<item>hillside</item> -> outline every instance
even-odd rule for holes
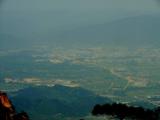
[[[11,97],[12,100],[18,110],[22,110],[22,109],[28,112],[34,120],[40,119],[43,120],[54,118],[55,119],[58,117],[64,117],[62,116],[69,117],[78,117],[88,115],[92,108],[95,104],[100,103],[110,102],[112,101],[106,98],[100,97],[89,91],[85,90],[81,88],[73,88],[57,85],[53,87],[38,86],[40,87],[31,87],[23,89],[15,93],[15,95]]]

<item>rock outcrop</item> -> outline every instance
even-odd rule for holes
[[[9,99],[6,93],[0,91],[0,120],[29,120],[29,118],[27,114],[28,113],[23,112],[19,113],[17,113],[12,103]]]
[[[158,107],[154,109],[145,109],[142,107],[133,106],[129,106],[126,104],[118,103],[115,103],[111,104],[107,104],[101,105],[99,104],[95,105],[92,111],[92,115],[96,116],[103,115],[108,115],[120,120],[126,120],[124,119],[135,120],[160,120],[160,108]]]

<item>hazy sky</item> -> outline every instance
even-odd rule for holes
[[[160,12],[160,7],[158,4],[158,0],[1,0],[0,4],[0,33],[5,33],[14,35],[19,34],[19,36],[34,34],[34,33],[38,33],[50,31],[67,30],[86,26],[92,24],[101,24],[106,23],[110,21],[123,18],[132,16],[157,14],[157,16]]]
[[[158,6],[156,1],[159,1],[157,0],[3,0],[1,7],[0,18],[3,18],[7,23],[6,19],[9,19],[14,21],[17,20],[21,22],[25,22],[28,21],[28,24],[35,24],[35,28],[41,24],[42,27],[48,27],[47,23],[49,23],[49,26],[59,27],[64,25],[77,24],[82,25],[83,23],[86,24],[91,24],[104,23],[110,20],[128,16],[135,16],[141,14],[150,14],[158,12],[160,12],[159,6]]]

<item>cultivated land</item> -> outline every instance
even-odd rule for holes
[[[160,48],[144,47],[135,49],[131,49],[123,47],[105,47],[77,48],[48,48],[44,46],[39,46],[29,50],[16,50],[0,51],[0,89],[9,92],[11,96],[17,95],[19,91],[25,88],[46,86],[46,87],[50,88],[58,85],[74,89],[80,88],[85,90],[90,91],[96,95],[114,101],[122,102],[145,107],[152,108],[160,105],[160,95],[159,91],[160,81],[159,83],[160,75],[159,73],[160,71],[159,63],[160,59]],[[59,118],[59,115],[55,114],[59,120],[63,115]]]

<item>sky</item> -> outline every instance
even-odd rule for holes
[[[49,31],[60,31],[69,30],[81,27],[92,25],[103,24],[112,21],[129,17],[144,15],[150,15],[154,14],[159,15],[160,11],[159,0],[0,0],[0,33],[5,34],[9,34],[14,36],[18,36],[22,37]]]
[[[57,29],[65,29],[62,27],[73,25],[73,27],[81,26],[89,24],[94,24],[105,23],[105,22],[121,18],[130,16],[134,16],[144,14],[153,14],[159,12],[160,12],[160,9],[156,1],[159,1],[157,0],[44,0],[7,0],[3,1],[1,7],[0,17],[3,19],[4,24],[9,23],[14,25],[16,20],[22,23],[26,23],[31,26],[38,27],[49,27],[54,27]],[[7,20],[9,19],[10,21]],[[12,21],[14,22],[9,22]]]

